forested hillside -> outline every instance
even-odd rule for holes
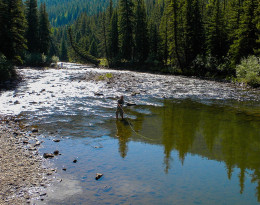
[[[1,8],[5,10],[1,14],[1,28],[1,40],[3,44],[1,51],[5,56],[13,61],[21,62],[28,56],[28,52],[20,52],[25,50],[31,53],[44,53],[50,56],[57,55],[63,61],[91,62],[98,65],[100,61],[111,67],[120,67],[147,70],[154,70],[168,73],[218,78],[228,78],[239,77],[254,86],[260,86],[260,62],[259,58],[260,50],[260,5],[258,0],[215,0],[211,1],[203,0],[120,0],[113,1],[97,0],[90,1],[84,0],[37,0],[41,3],[44,2],[40,8],[36,4],[36,0],[27,0],[25,11],[21,0],[0,0]],[[29,2],[34,2],[34,12],[32,17],[28,16]],[[48,45],[41,43],[41,35],[51,34],[47,39]],[[40,22],[46,22],[47,15],[52,24],[42,27]],[[8,15],[13,15],[12,20],[19,23],[10,24]],[[7,34],[8,29],[16,35]],[[16,8],[8,10],[8,6]],[[16,16],[11,12],[17,12]],[[45,17],[41,17],[43,12]],[[14,42],[18,39],[18,43]]]
[[[79,61],[85,61],[82,57],[90,54],[99,58],[106,57],[109,66],[131,67],[151,69],[156,67],[157,70],[170,72],[179,74],[214,77],[240,76],[242,78],[246,78],[254,84],[259,85],[260,79],[259,55],[260,41],[260,28],[259,19],[260,5],[258,0],[228,0],[224,1],[220,0],[209,1],[203,0],[163,0],[159,1],[129,0],[119,0],[118,5],[111,1],[106,10],[93,15],[83,13],[71,27],[70,35],[68,38],[68,28],[64,28],[54,31],[57,44],[60,49],[60,56],[62,60]],[[244,59],[243,66],[239,68],[236,66]],[[79,53],[86,53],[80,56]]]
[[[80,14],[84,12],[89,14],[87,15],[92,15],[100,12],[105,10],[109,3],[109,1],[105,0],[53,0],[38,0],[39,3],[45,3],[47,8],[47,12],[49,13],[49,17],[51,24],[51,25],[56,27],[65,25],[74,22],[80,15]]]
[[[58,62],[57,58],[51,56],[49,51],[52,43],[51,36],[51,29],[50,24],[46,10],[46,5],[42,2],[38,7],[37,0],[27,0],[24,2],[21,0],[0,0],[0,49],[0,81],[10,79],[15,77],[14,65],[37,66],[49,66],[53,61]]]

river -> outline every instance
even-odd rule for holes
[[[62,69],[49,69],[45,70],[25,69],[18,70],[24,79],[15,90],[2,91],[0,98],[0,113],[6,115],[15,115],[26,125],[38,127],[43,141],[40,151],[43,153],[58,150],[62,154],[49,161],[57,168],[57,175],[61,177],[63,181],[48,188],[47,197],[41,204],[260,204],[260,91],[236,87],[231,84],[177,76],[173,76],[93,68],[85,65],[64,63]],[[126,120],[115,120],[116,99],[121,95],[125,95],[125,101],[137,104],[124,107]],[[96,173],[104,174],[99,180],[95,180]],[[58,143],[52,139],[60,139]],[[76,159],[77,163],[72,162]]]

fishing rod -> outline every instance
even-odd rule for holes
[[[154,140],[149,138],[144,136],[144,135],[137,133],[134,129],[131,124],[133,123],[129,122],[130,121],[126,118],[125,118],[129,125],[132,131],[137,135],[143,138],[151,141],[156,141]],[[120,108],[121,110],[122,108],[123,113],[125,113],[126,115],[126,113],[123,108],[121,104],[120,106],[119,102],[118,104]]]

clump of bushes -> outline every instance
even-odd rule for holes
[[[47,56],[43,54],[39,53],[28,53],[25,55],[24,64],[24,65],[29,66],[39,67],[40,66],[50,66],[52,64],[57,64],[57,63],[59,60],[60,59],[56,56]]]
[[[260,58],[255,56],[249,56],[246,58],[242,59],[240,64],[236,66],[236,75],[239,82],[244,82],[249,85],[253,87],[260,87]]]
[[[4,81],[12,79],[16,77],[16,73],[13,65],[8,61],[4,55],[0,53],[0,81]]]
[[[102,74],[97,76],[95,79],[98,81],[101,81],[108,80],[114,77],[112,73],[108,73],[104,74],[102,76]]]
[[[219,59],[209,54],[210,55],[198,55],[192,63],[188,72],[193,75],[204,77],[223,77],[230,76],[234,74],[234,70],[233,69],[232,70],[230,65],[231,65],[229,57],[223,57]]]

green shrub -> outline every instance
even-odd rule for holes
[[[52,56],[51,61],[51,63],[57,64],[59,60],[59,57],[55,56]]]
[[[101,81],[113,78],[113,74],[111,73],[105,73],[107,74],[102,74],[96,77],[97,82],[98,81]]]
[[[43,54],[39,53],[28,53],[25,55],[25,59],[24,64],[27,66],[36,66],[34,67],[50,66],[52,63],[57,64],[57,63],[59,60],[60,59],[56,56],[47,56]]]
[[[194,60],[191,65],[190,70],[187,71],[193,75],[200,76],[214,77],[215,76],[230,76],[235,73],[233,72],[235,71],[231,69],[229,56],[225,57],[220,58],[222,59],[217,59],[216,57],[209,55],[204,56],[202,55],[198,55]]]
[[[236,73],[238,80],[244,82],[253,87],[259,87],[260,85],[260,58],[255,56],[249,56],[246,58],[242,59],[240,64],[236,66]]]
[[[16,75],[16,74],[15,70],[13,66],[6,58],[3,54],[0,54],[0,81],[4,81],[9,80],[15,77]]]
[[[36,53],[28,53],[25,55],[25,59],[24,64],[27,66],[44,66],[46,64],[47,58],[44,54]]]

